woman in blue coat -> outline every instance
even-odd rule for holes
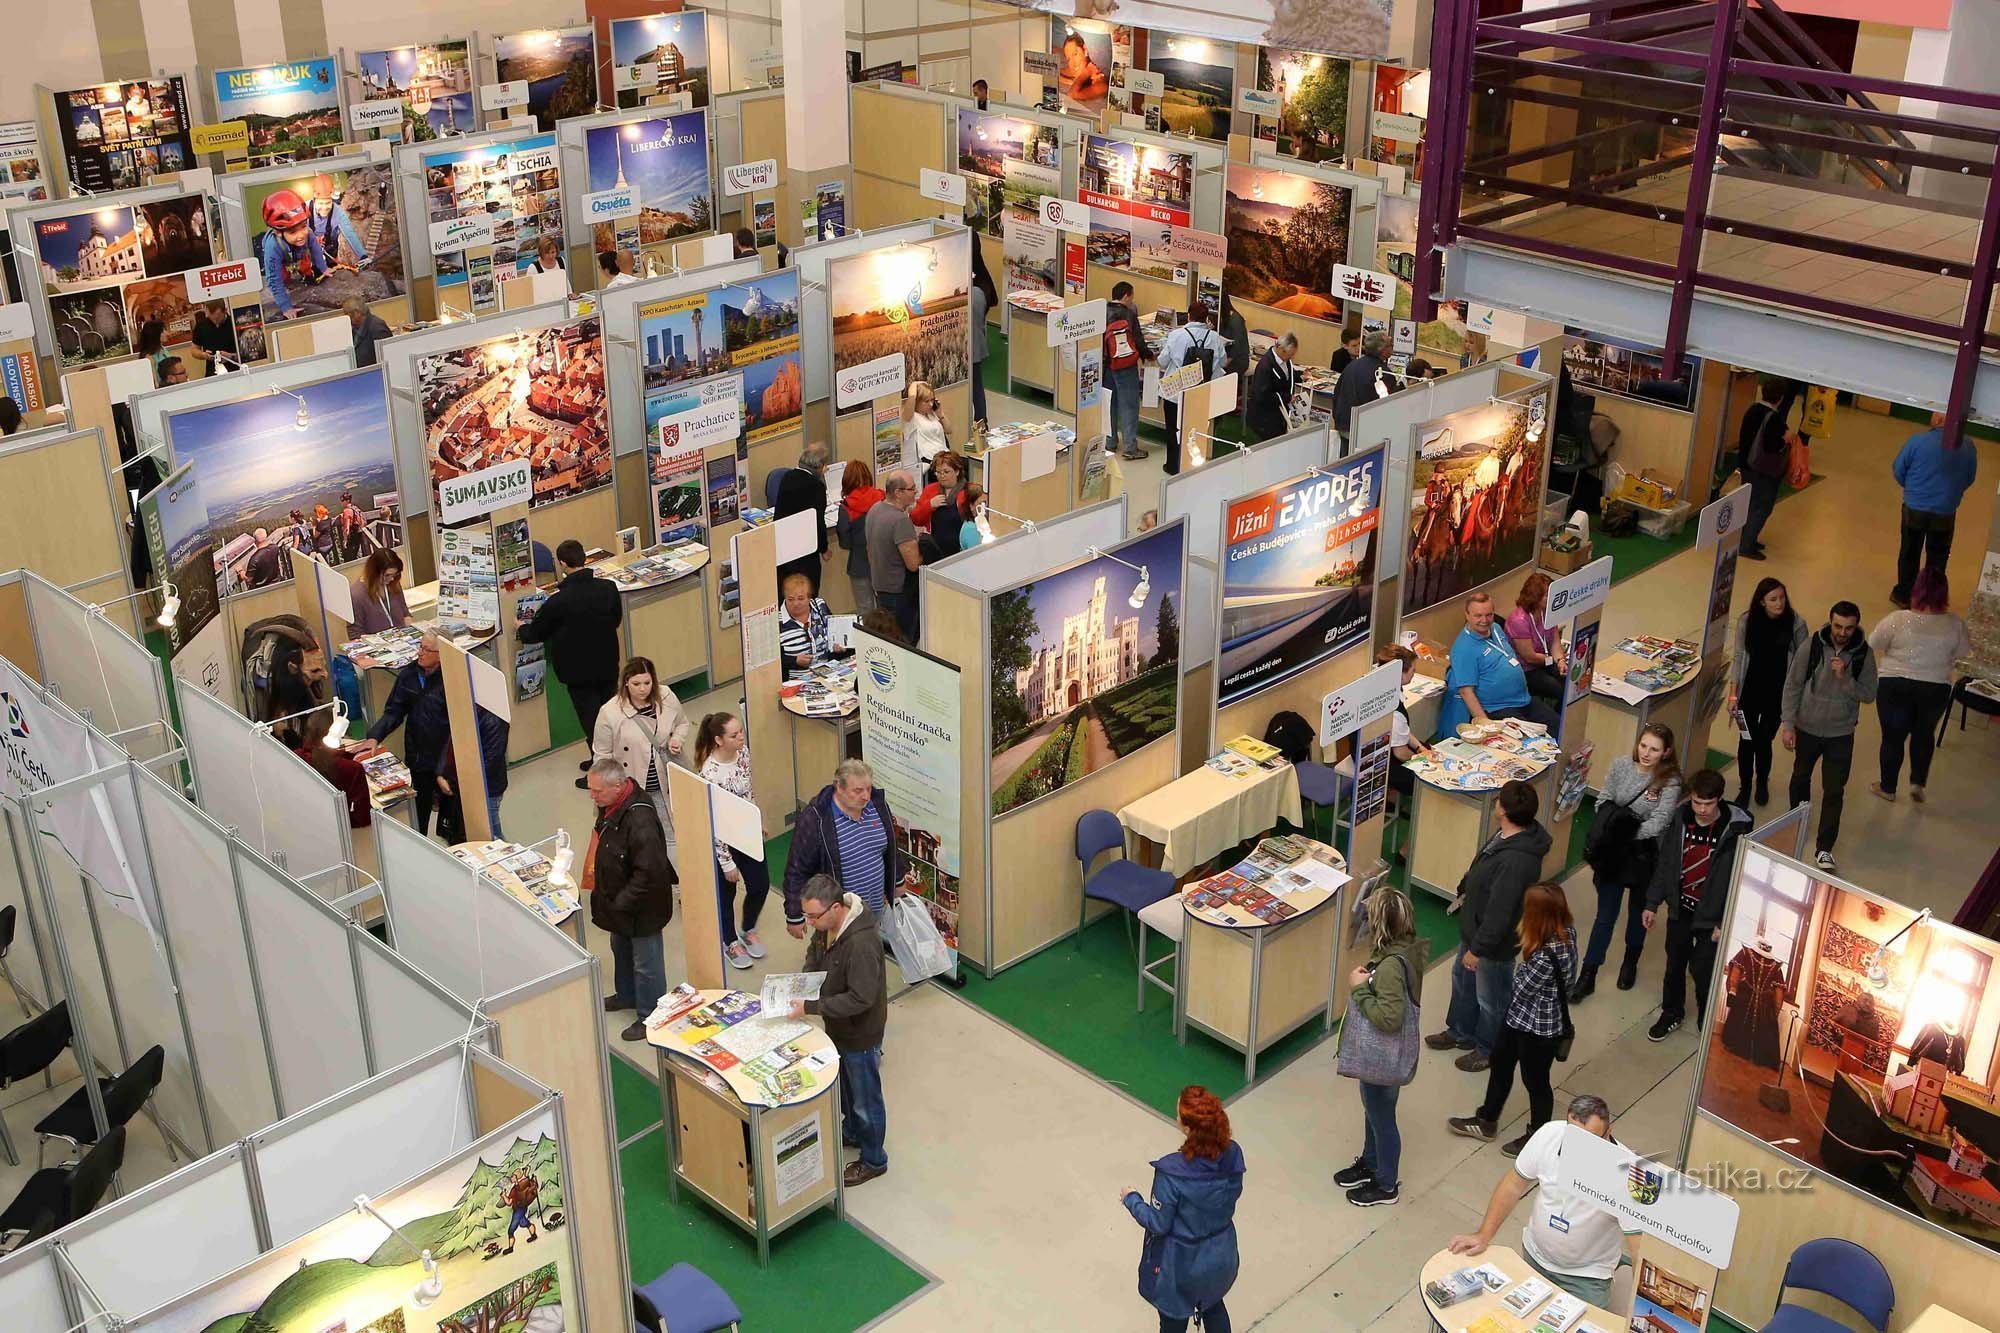
[[[1161,1333],[1184,1333],[1192,1317],[1207,1333],[1232,1333],[1224,1298],[1238,1274],[1238,1247],[1233,1219],[1245,1168],[1242,1150],[1232,1141],[1228,1117],[1219,1099],[1202,1086],[1190,1085],[1180,1095],[1177,1112],[1187,1136],[1179,1151],[1155,1160],[1151,1200],[1132,1188],[1121,1192],[1121,1202],[1146,1231],[1139,1269],[1139,1293],[1159,1311]]]

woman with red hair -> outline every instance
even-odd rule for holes
[[[1176,1116],[1187,1134],[1179,1150],[1153,1162],[1154,1176],[1150,1200],[1134,1189],[1121,1190],[1120,1200],[1146,1232],[1139,1269],[1139,1293],[1159,1312],[1161,1333],[1185,1333],[1192,1318],[1208,1333],[1232,1333],[1224,1298],[1237,1276],[1239,1259],[1233,1216],[1241,1191],[1245,1165],[1241,1147],[1232,1140],[1228,1117],[1219,1099],[1203,1086],[1189,1085],[1180,1093]]]

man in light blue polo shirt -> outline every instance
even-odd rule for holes
[[[1491,596],[1481,591],[1468,598],[1464,606],[1465,626],[1456,637],[1450,653],[1445,696],[1440,709],[1439,736],[1452,737],[1464,722],[1522,718],[1555,729],[1559,720],[1551,707],[1531,697],[1517,651],[1498,623]]]

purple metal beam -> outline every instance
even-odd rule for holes
[[[1519,27],[1529,24],[1552,21],[1581,15],[1614,12],[1619,10],[1637,8],[1657,2],[1654,0],[1581,0],[1581,2],[1493,17],[1483,21],[1499,25]]]
[[[1811,37],[1793,17],[1777,5],[1759,1],[1756,11],[1763,21],[1780,30],[1792,41],[1795,50],[1802,53],[1819,71],[1840,72],[1838,65]],[[1854,100],[1859,103],[1859,110],[1877,112],[1881,110],[1864,91],[1854,93]],[[1913,143],[1898,131],[1891,131],[1901,147],[1914,147]]]
[[[1732,50],[1744,0],[1718,0],[1692,165],[1663,351],[1662,377],[1670,380],[1680,376],[1686,329],[1694,291],[1693,283],[1702,241],[1702,222],[1708,208],[1725,91],[1732,61]]]
[[[1947,442],[1960,442],[1975,377],[1984,372],[1980,353],[1994,292],[1996,256],[2000,256],[2000,173],[1989,180],[1971,280],[1962,320],[1955,334],[1957,339],[1953,379],[1947,403],[1944,437]]]
[[[1689,81],[1612,69],[1586,68],[1561,62],[1501,53],[1482,47],[1478,52],[1479,59],[1505,63],[1525,74],[1580,81],[1587,78],[1685,96],[1698,91],[1700,86]],[[1475,71],[1473,82],[1482,87],[1496,86],[1501,76],[1493,71]],[[1699,109],[1690,106],[1688,114],[1693,117]]]
[[[1475,174],[1496,172],[1508,167],[1534,161],[1609,138],[1627,135],[1640,127],[1635,121],[1601,127],[1546,144],[1533,146],[1500,156],[1467,163],[1463,169],[1466,174]]]
[[[1460,236],[1464,239],[1483,242],[1545,256],[1550,258],[1629,273],[1644,277],[1666,280],[1673,276],[1672,267],[1631,257],[1610,255],[1561,243],[1468,225],[1461,225]]]
[[[1860,164],[1860,169],[1877,187],[1901,193],[1907,190],[1907,173],[1892,172],[1871,164],[1865,157]],[[1773,58],[1772,50],[1763,43],[1770,33],[1748,31],[1746,22],[1746,30],[1740,36],[1738,45],[1749,58],[1768,60]],[[1787,159],[1787,163],[1798,175],[1813,175],[1802,161],[1782,147],[1766,147],[1768,151]],[[1879,146],[1888,140],[1886,135],[1878,139],[1863,129],[1855,131],[1856,139],[1848,142],[1857,142],[1870,147]],[[1824,105],[1829,113],[1846,105],[1845,100],[1834,93],[1825,93]],[[1780,85],[1781,91],[1802,95],[1809,91],[1802,85],[1786,82]]]
[[[1837,109],[1837,118],[1873,124],[1895,131],[1910,130],[1939,138],[1949,138],[1975,143],[2000,144],[2000,129],[1971,125],[1946,126],[1932,119],[1879,110],[1842,106]],[[1836,119],[1835,109],[1824,103],[1732,88],[1728,98],[1732,107],[1749,106],[1764,107],[1776,111],[1825,119]]]
[[[1435,319],[1435,303],[1432,297],[1438,269],[1437,216],[1447,191],[1446,182],[1455,165],[1446,144],[1445,126],[1455,117],[1444,114],[1430,136],[1421,177],[1412,284],[1412,317],[1421,323]],[[1455,93],[1467,85],[1453,70],[1452,35],[1462,9],[1477,0],[1436,0],[1433,12],[1432,39],[1433,87],[1441,93],[1440,107],[1461,106],[1457,118],[1463,118],[1464,105]]]
[[[1640,44],[1595,39],[1567,32],[1549,33],[1511,29],[1501,25],[1482,22],[1477,26],[1477,36],[1490,40],[1480,53],[1506,54],[1513,51],[1551,48],[1646,63],[1675,65],[1698,69],[1706,67],[1705,58],[1697,53],[1650,47]]]
[[[1830,135],[1726,117],[1723,124],[1724,132],[1761,141],[1782,142],[1821,149],[1861,159],[1885,161],[1907,166],[1925,166],[1957,174],[1985,177],[1993,173],[1992,163],[1898,146],[1873,140],[1862,142]]]
[[[1859,93],[1874,93],[2000,112],[2000,94],[1978,92],[1941,85],[1925,85],[1903,81],[1814,70],[1809,71],[1765,62],[1737,60],[1731,72],[1744,77],[1781,81],[1787,80]]]
[[[1918,336],[1948,338],[1953,334],[1953,327],[1936,321],[1902,315],[1889,311],[1821,298],[1751,282],[1701,274],[1697,284],[1704,289],[1740,296],[1782,308],[1810,310],[1858,323],[1891,328]]]
[[[1483,85],[1503,89],[1497,94],[1512,100],[1623,116],[1633,122],[1647,122],[1664,127],[1690,125],[1696,120],[1698,108],[1681,109],[1656,107],[1633,103],[1586,97],[1506,83]]]
[[[1638,16],[1593,23],[1583,28],[1569,30],[1595,38],[1613,40],[1629,40],[1640,37],[1660,40],[1699,30],[1706,30],[1713,18],[1713,6],[1707,2],[1662,10]]]

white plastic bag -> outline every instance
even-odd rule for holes
[[[889,904],[883,931],[886,942],[906,981],[912,983],[948,973],[952,967],[951,955],[922,900],[917,895],[905,893]]]

